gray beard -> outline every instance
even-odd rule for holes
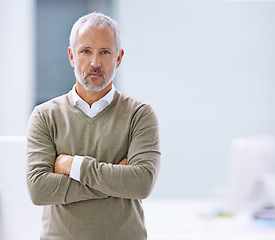
[[[79,82],[84,88],[86,90],[92,92],[99,92],[106,88],[111,82],[114,79],[116,70],[115,67],[112,72],[112,73],[109,78],[105,79],[105,81],[103,81],[101,85],[94,87],[89,84],[86,80],[86,78],[85,76],[81,76],[81,74],[77,66],[75,66],[74,71],[75,76]],[[93,82],[93,79],[92,80]]]

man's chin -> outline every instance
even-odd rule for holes
[[[102,85],[97,85],[85,84],[85,86],[83,86],[87,91],[94,92],[99,92],[105,89],[109,84],[110,83],[106,84],[106,83]]]

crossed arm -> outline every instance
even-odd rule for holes
[[[46,205],[67,204],[84,200],[101,199],[111,197],[135,199],[141,199],[145,198],[150,194],[158,173],[160,158],[158,135],[158,127],[153,115],[148,113],[143,114],[135,124],[131,133],[131,142],[128,150],[127,159],[123,159],[119,164],[113,164],[98,161],[91,156],[84,156],[81,168],[80,182],[74,180],[69,177],[73,160],[73,156],[63,154],[56,156],[56,149],[48,126],[45,122],[39,111],[34,111],[29,123],[27,138],[27,164],[26,168],[27,180],[30,195],[32,200],[35,205]]]
[[[70,155],[65,154],[61,154],[56,158],[54,166],[54,173],[69,175],[70,175],[71,168],[73,161],[74,157]],[[127,165],[127,158],[125,158],[119,162],[118,165]]]

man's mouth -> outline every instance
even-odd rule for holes
[[[86,72],[85,77],[85,78],[89,76],[94,77],[99,77],[103,76],[103,74],[101,70],[99,69],[93,69],[91,70]]]
[[[86,76],[92,76],[96,77],[103,76],[99,73],[97,72],[94,72],[90,73]]]

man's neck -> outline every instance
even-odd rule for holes
[[[99,100],[105,96],[112,88],[112,81],[109,85],[108,84],[106,88],[99,92],[93,92],[86,90],[77,80],[76,82],[76,87],[75,89],[78,95],[87,103],[91,106],[93,103]]]

